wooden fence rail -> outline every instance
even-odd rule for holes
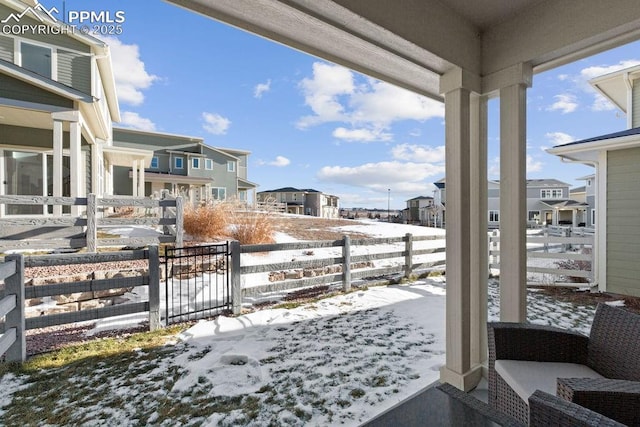
[[[352,280],[402,273],[406,277],[410,277],[415,271],[432,269],[444,266],[444,259],[414,263],[415,256],[445,253],[445,236],[415,236],[408,234],[403,237],[385,238],[351,239],[347,236],[340,240],[284,243],[278,244],[244,245],[231,245],[232,270],[240,271],[239,275],[232,275],[232,294],[241,296],[240,300],[234,298],[233,310],[236,314],[240,312],[241,298],[273,292],[279,292],[340,282],[344,291],[350,290]],[[341,247],[341,256],[330,255],[320,258],[316,256],[310,260],[296,260],[264,264],[248,264],[240,262],[241,254],[299,250],[306,251]],[[250,274],[309,269],[319,269],[339,266],[331,272],[312,277],[284,280],[261,285],[241,288],[240,276]],[[402,264],[387,267],[354,269],[354,266],[376,260],[384,260],[404,257]],[[390,244],[403,245],[402,250],[356,255],[359,248]],[[437,246],[432,248],[416,249],[414,243],[422,241],[435,241]]]
[[[183,228],[183,201],[181,197],[169,198],[165,195],[160,199],[140,197],[120,196],[97,197],[92,193],[87,198],[24,196],[0,196],[0,205],[29,205],[78,206],[86,208],[86,216],[82,217],[41,215],[37,216],[16,216],[0,218],[0,228],[9,229],[13,227],[28,227],[34,229],[52,227],[58,228],[73,227],[84,227],[84,237],[33,239],[16,239],[0,238],[0,251],[8,249],[60,249],[69,248],[76,249],[86,247],[89,252],[96,252],[98,247],[111,246],[143,246],[161,243],[173,243],[182,247],[184,233]],[[165,231],[164,235],[145,237],[107,238],[98,238],[99,227],[112,226],[144,226],[162,226]],[[106,218],[102,216],[105,209],[116,207],[130,207],[148,212],[150,216],[137,218]]]
[[[95,254],[63,254],[39,256],[8,255],[0,266],[0,280],[4,278],[5,284],[4,292],[0,292],[0,317],[5,316],[5,333],[0,336],[0,357],[4,354],[7,361],[24,361],[26,357],[25,336],[26,330],[71,323],[101,319],[116,316],[144,312],[149,312],[149,329],[154,330],[160,328],[160,264],[158,246],[150,246],[148,250],[124,251]],[[103,279],[25,287],[24,268],[31,267],[141,260],[148,259],[148,274],[135,277]],[[25,315],[25,299],[48,297],[86,292],[97,292],[136,286],[148,286],[149,301],[125,304],[65,313],[51,314],[28,318]]]

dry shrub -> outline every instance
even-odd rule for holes
[[[273,222],[269,212],[257,211],[240,201],[234,199],[204,204],[196,208],[191,207],[185,208],[184,219],[184,231],[197,239],[226,238],[237,240],[242,244],[249,244],[274,243],[273,235],[274,231]]]
[[[230,211],[231,215],[229,231],[230,235],[234,240],[238,240],[242,244],[255,244],[274,243],[274,225],[272,217],[269,212],[263,211],[257,211],[243,204],[230,202],[236,206]]]
[[[225,211],[225,207],[223,203],[210,204],[210,203],[195,207],[187,203],[185,207],[183,223],[184,231],[197,239],[205,239],[222,237],[226,235],[228,215]]]

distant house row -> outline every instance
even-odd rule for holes
[[[576,227],[595,227],[595,175],[590,175],[579,179],[586,181],[584,186],[570,190],[570,185],[555,179],[527,179],[527,221],[528,226],[565,225]],[[437,189],[434,193],[434,197],[426,196],[419,196],[406,201],[407,205],[403,212],[403,218],[405,222],[438,227],[444,227],[446,220],[446,199],[445,180],[441,179],[435,183]],[[489,228],[499,228],[500,216],[500,181],[490,180],[488,184],[488,222]]]

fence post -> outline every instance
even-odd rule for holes
[[[241,271],[241,249],[240,242],[236,240],[230,242],[231,268],[229,273],[231,276],[231,287],[232,311],[234,315],[240,315],[242,307]]]
[[[175,221],[176,219],[176,247],[183,247],[183,238],[184,230],[183,226],[184,220],[184,204],[182,196],[177,196],[175,202],[176,200],[176,216]]]
[[[148,255],[148,263],[149,287],[148,291],[149,297],[149,326],[150,332],[161,328],[160,305],[160,276],[159,271],[160,267],[159,256],[159,249],[157,245],[149,246]]]
[[[413,259],[413,247],[412,234],[408,232],[405,236],[405,278],[409,279],[412,273]]]
[[[343,236],[343,248],[342,252],[343,258],[343,269],[342,273],[343,291],[348,293],[351,289],[351,270],[350,237],[348,236]]]
[[[15,309],[8,313],[5,318],[5,332],[16,327],[16,341],[5,353],[6,360],[10,362],[24,362],[26,359],[25,319],[24,310],[25,310],[24,287],[24,257],[20,254],[13,254],[5,256],[5,261],[14,261],[16,265],[16,270],[15,274],[5,279],[5,295],[16,295],[16,305]]]
[[[88,252],[93,253],[97,253],[97,220],[96,222],[97,214],[97,199],[96,195],[92,193],[88,195],[87,200],[87,220],[86,239],[86,243]]]

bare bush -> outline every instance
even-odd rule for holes
[[[555,263],[560,269],[572,270],[591,271],[591,261],[579,260],[562,260]],[[587,283],[590,281],[586,278],[582,277],[568,276],[567,279],[569,282],[576,283]],[[581,254],[591,254],[591,248],[583,248]]]
[[[239,241],[244,244],[274,243],[273,235],[274,231],[273,222],[269,212],[257,211],[242,201],[232,199],[211,203],[206,203],[198,207],[189,207],[185,209],[184,218],[184,231],[197,239],[228,238]]]

